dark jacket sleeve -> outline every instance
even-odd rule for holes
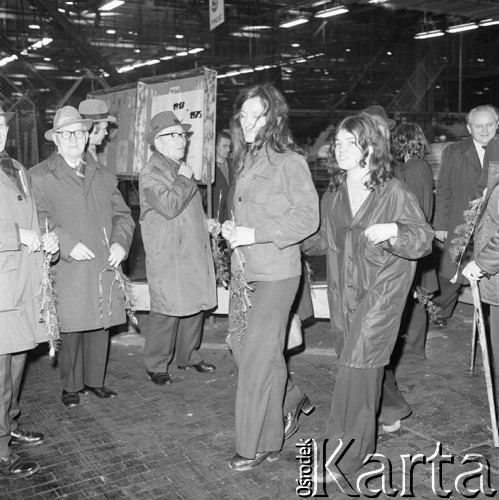
[[[418,202],[413,194],[406,189],[402,190],[394,190],[392,194],[392,199],[390,204],[391,208],[394,212],[392,216],[392,222],[396,223],[398,227],[398,235],[393,244],[389,241],[383,242],[383,248],[394,255],[411,260],[415,260],[429,254],[432,249],[432,241],[434,236],[434,232],[429,224],[425,221],[424,216]]]
[[[437,186],[435,204],[435,217],[433,227],[438,231],[444,231],[449,229],[450,219],[450,201],[452,193],[452,186],[451,181],[452,169],[451,154],[453,149],[451,144],[444,150],[442,155],[440,172]]]
[[[145,172],[140,176],[140,180],[142,187],[142,194],[145,198],[145,202],[153,209],[167,219],[172,219],[176,217],[183,211],[197,191],[198,189],[197,185],[193,179],[188,179],[181,175],[176,175],[173,181],[170,185],[166,179],[151,172]]]
[[[326,191],[321,200],[320,207],[320,221],[321,219],[319,230],[301,243],[300,247],[302,252],[306,255],[325,255],[326,253],[327,242],[326,237],[326,219],[327,207],[330,207],[332,194],[329,190]]]
[[[130,208],[126,204],[120,191],[117,186],[117,179],[112,194],[112,232],[110,236],[110,244],[115,243],[116,242],[122,246],[128,254],[132,241],[135,225],[134,221],[132,217]]]

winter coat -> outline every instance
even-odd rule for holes
[[[109,264],[109,246],[116,242],[128,252],[133,236],[134,224],[130,211],[117,187],[117,177],[87,154],[85,158],[86,166],[85,179],[80,178],[58,152],[54,152],[50,157],[29,171],[38,208],[40,226],[44,227],[47,218],[50,228],[58,235],[60,247],[60,259],[53,265],[54,285],[60,330],[64,333],[105,328],[125,322],[124,296],[118,283],[114,282],[115,274]],[[96,255],[92,260],[75,261],[69,254],[80,241]]]
[[[394,169],[394,173],[396,177],[404,182],[417,199],[427,222],[430,223],[433,217],[434,201],[433,186],[433,178],[430,165],[423,159],[419,158],[412,158],[407,161],[396,165]],[[437,274],[434,266],[434,260],[432,254],[418,260],[414,282],[414,286],[419,286],[428,292],[434,292],[439,289],[438,284]]]
[[[299,243],[317,230],[319,223],[319,204],[317,192],[313,183],[308,165],[304,157],[293,151],[279,153],[262,148],[254,158],[247,156],[243,170],[238,172],[231,204],[237,225],[255,228],[256,244],[239,247],[244,259],[245,274],[247,282],[280,280],[298,276],[302,273],[301,257]]]
[[[26,246],[20,244],[19,235],[19,228],[35,231],[39,233],[39,227],[35,203],[29,183],[26,171],[17,161],[13,160],[14,166],[20,170],[25,188],[27,192],[25,197],[0,167],[0,355],[24,351],[34,348],[37,344],[48,340],[44,323],[39,323],[39,293],[42,279],[43,251],[29,253]]]
[[[443,246],[438,272],[447,278],[452,279],[457,269],[457,264],[453,262],[449,250],[452,244],[452,240],[457,237],[454,232],[456,227],[464,223],[463,213],[469,208],[469,202],[479,197],[483,194],[477,188],[482,172],[480,161],[472,137],[450,145],[442,153],[441,166],[436,195],[436,204],[434,222],[433,226],[436,231],[449,231]],[[466,279],[459,273],[457,283],[467,283]]]
[[[499,184],[496,184],[489,194],[488,200],[482,216],[478,224],[475,234],[475,261],[479,268],[487,274],[479,282],[481,298],[483,302],[494,305],[499,305],[499,198]]]
[[[178,174],[179,164],[155,151],[139,177],[140,203],[141,212],[140,221],[146,257],[146,271],[150,294],[150,310],[172,316],[187,316],[214,308],[217,303],[214,266],[208,230],[200,193],[195,181]]]
[[[401,317],[416,268],[416,260],[430,253],[434,232],[427,223],[416,199],[403,183],[396,179],[391,179],[373,190],[353,219],[345,181],[335,192],[327,191],[321,203],[321,228],[319,233],[305,243],[304,248],[308,253],[317,253],[324,249],[327,257],[328,296],[334,345],[339,357],[339,365],[370,369],[382,367],[388,364],[398,334]],[[398,227],[398,235],[393,245],[388,241],[375,245],[370,244],[364,236],[364,230],[374,224],[395,222]]]

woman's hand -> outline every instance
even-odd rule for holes
[[[469,280],[480,280],[482,276],[483,278],[484,273],[478,266],[474,260],[466,264],[462,271],[463,276],[464,276]]]
[[[222,227],[222,234],[224,238],[228,241],[232,249],[236,248],[240,246],[244,246],[251,245],[255,243],[255,230],[256,229],[242,226],[237,226],[231,221],[226,221]]]
[[[385,241],[391,240],[392,245],[398,234],[398,227],[396,223],[386,223],[384,224],[375,224],[367,228],[364,232],[364,234],[368,242],[373,245],[376,245]]]

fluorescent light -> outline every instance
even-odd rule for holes
[[[471,30],[477,29],[478,27],[477,23],[471,22],[467,22],[469,23],[464,23],[456,25],[450,26],[446,31],[449,33],[456,33]]]
[[[426,31],[418,33],[414,36],[414,39],[418,39],[418,40],[431,38],[443,36],[445,33],[440,29],[433,29],[435,30]]]
[[[325,9],[317,12],[315,15],[316,18],[326,18],[342,14],[349,12],[348,8],[342,5],[341,5],[334,7]]]
[[[198,53],[204,51],[204,48],[198,47],[199,48],[195,48],[188,51],[189,54],[193,54]]]
[[[309,22],[309,19],[303,16],[302,16],[286,21],[280,24],[279,23],[279,28],[289,28],[297,26]]]
[[[161,57],[160,60],[168,60],[173,59],[173,56],[163,56],[165,57]]]
[[[112,29],[108,29],[107,31],[106,29],[106,33],[109,34],[116,34],[116,30]]]
[[[114,9],[124,4],[126,2],[123,0],[110,0],[100,7],[99,10],[104,11],[109,11]]]
[[[249,26],[245,26],[241,27],[241,30],[246,31],[255,31],[271,29],[271,26],[269,25],[247,25]]]
[[[35,30],[39,30],[40,28],[41,27],[37,24],[30,24],[28,27],[31,29]]]
[[[495,25],[499,24],[499,19],[495,19],[489,18],[487,19],[482,20],[479,22],[479,26],[483,27]]]

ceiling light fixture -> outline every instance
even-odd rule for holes
[[[241,27],[241,30],[246,31],[256,31],[272,29],[270,25],[248,25],[246,26]]]
[[[477,23],[472,22],[466,22],[468,23],[464,23],[453,25],[446,29],[447,33],[456,33],[477,29],[478,27]]]
[[[27,27],[34,30],[40,30],[40,26],[37,24],[31,24]]]
[[[293,19],[285,21],[280,24],[279,23],[279,28],[289,28],[310,22],[308,18],[304,16],[300,16]]]
[[[100,7],[99,8],[100,11],[109,11],[121,6],[126,2],[123,0],[109,0]]]
[[[489,18],[487,19],[486,19],[479,21],[479,26],[481,27],[485,27],[499,24],[499,19],[495,19]]]
[[[334,16],[343,14],[349,12],[349,10],[346,6],[340,5],[334,7],[323,9],[325,10],[318,11],[315,15],[316,18],[326,18]]]
[[[414,39],[420,40],[422,39],[426,39],[438,37],[445,35],[445,33],[440,29],[432,29],[434,30],[422,31],[418,33],[414,36]]]

